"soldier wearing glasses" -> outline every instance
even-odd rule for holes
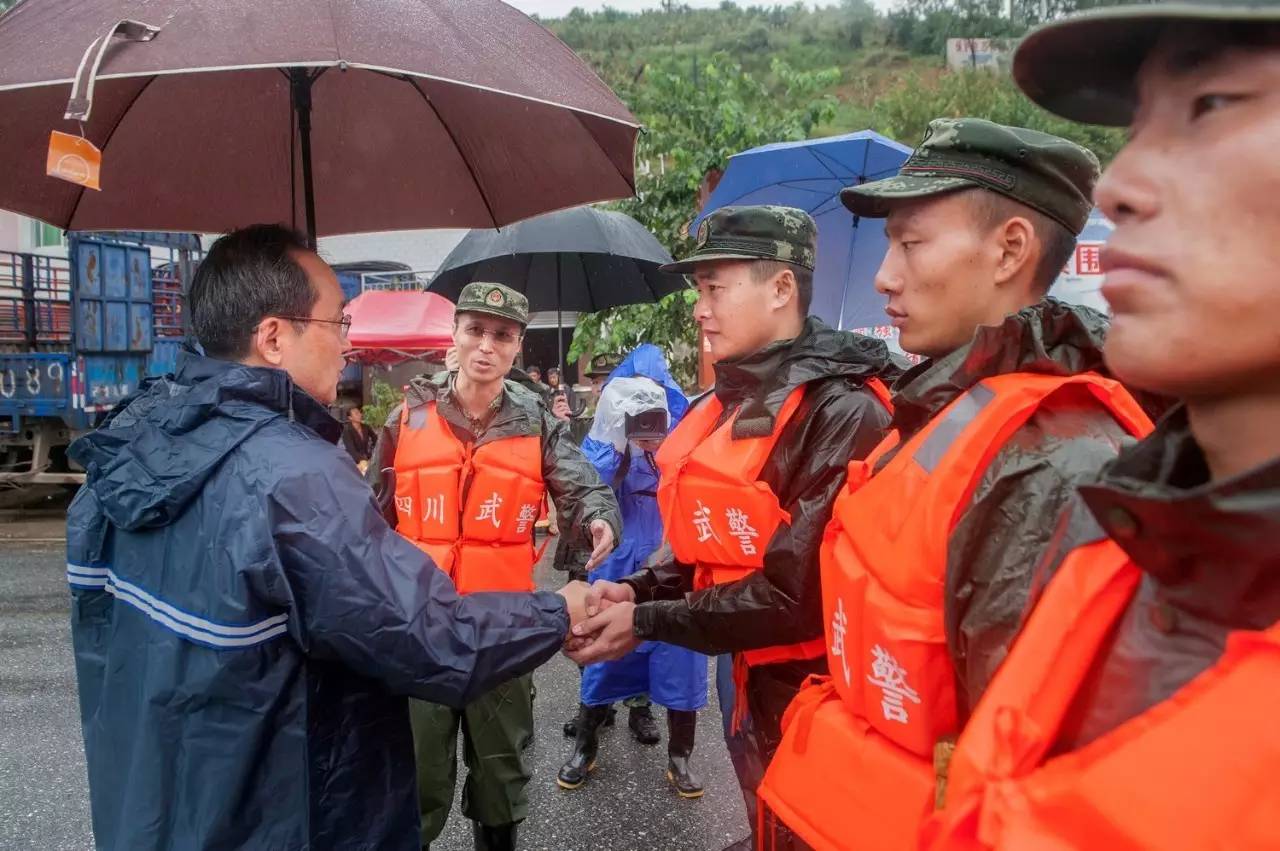
[[[534,392],[506,379],[519,352],[529,313],[526,297],[497,283],[471,283],[460,293],[453,330],[459,366],[430,377],[418,377],[407,386],[405,402],[390,415],[370,465],[370,480],[388,522],[432,557],[437,567],[450,575],[459,593],[534,589],[534,526],[544,494],[557,505],[565,528],[573,528],[592,544],[591,567],[603,560],[619,537],[621,523],[616,499],[568,433],[568,426],[552,414]],[[441,833],[452,804],[456,774],[456,739],[461,726],[469,775],[463,797],[463,813],[473,821],[477,848],[513,848],[517,824],[526,817],[529,770],[522,757],[521,744],[533,734],[531,676],[523,676],[505,683],[460,710],[417,700],[411,703],[424,848]]]

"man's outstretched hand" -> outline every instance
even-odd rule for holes
[[[596,607],[596,613],[572,628],[573,637],[566,644],[566,655],[580,665],[584,665],[619,659],[636,648],[642,642],[634,635],[634,616],[635,604],[629,599],[618,601],[602,595],[595,602],[594,607],[588,602],[588,610]],[[631,588],[613,583],[598,583],[626,589],[626,596],[631,597]],[[619,591],[615,596],[622,596]]]
[[[593,616],[613,604],[627,602],[635,603],[634,589],[630,585],[606,580],[595,580],[590,586],[587,596],[586,608],[588,617]]]
[[[553,416],[562,421],[568,421],[571,417],[571,413],[567,399],[563,394],[557,394],[554,398],[552,403],[551,410]]]
[[[589,526],[592,538],[593,550],[585,568],[588,572],[594,570],[609,554],[614,548],[616,543],[613,530],[609,523],[602,519],[592,520]]]
[[[634,591],[629,585],[603,580],[597,580],[591,585],[586,597],[586,617],[592,617],[617,603],[626,602],[634,602]],[[571,633],[564,645],[566,654],[571,654],[579,651],[586,647],[594,640],[594,636],[589,634],[579,636]]]
[[[565,599],[570,618],[571,627],[580,624],[587,618],[588,600],[590,592],[590,586],[581,581],[571,581],[556,592]]]

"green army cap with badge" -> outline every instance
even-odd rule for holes
[[[694,252],[677,262],[660,267],[663,272],[692,273],[697,263],[721,260],[757,260],[778,261],[796,264],[812,271],[815,263],[817,231],[816,224],[810,215],[800,209],[782,206],[759,205],[721,208],[706,216],[697,228]]]
[[[616,354],[600,354],[593,357],[585,374],[589,377],[594,376],[606,376],[612,372],[622,361],[622,357]]]
[[[1024,39],[1013,57],[1013,78],[1025,94],[1042,108],[1074,121],[1113,126],[1127,126],[1132,122],[1137,98],[1136,79],[1142,64],[1170,25],[1235,24],[1245,26],[1280,22],[1280,3],[1275,0],[1201,0],[1197,2],[1164,2],[1106,7],[1074,15],[1038,28]]]
[[[502,284],[485,282],[473,282],[464,287],[457,301],[456,313],[470,312],[491,315],[515,321],[523,327],[527,326],[529,319],[529,303],[526,296]]]
[[[884,219],[896,204],[972,188],[986,189],[1013,199],[1055,220],[1077,235],[1083,230],[1092,209],[1092,191],[1100,175],[1099,161],[1092,152],[1066,139],[1029,129],[1007,126],[976,118],[942,118],[931,121],[923,140],[901,168],[897,176],[846,188],[841,193],[841,200],[854,215]]]

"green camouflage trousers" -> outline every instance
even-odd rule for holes
[[[464,757],[468,773],[463,789],[462,812],[469,819],[494,827],[521,821],[527,816],[528,802],[525,788],[531,776],[522,755],[521,744],[533,734],[532,674],[509,681],[482,696],[459,711],[437,704],[410,699],[410,717],[414,738],[423,847],[435,840],[442,832],[452,806],[457,776],[457,737],[461,727]]]

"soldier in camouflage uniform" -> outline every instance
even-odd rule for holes
[[[467,457],[501,441],[537,438],[540,448],[540,476],[548,497],[560,508],[562,521],[587,548],[588,567],[601,562],[621,535],[621,520],[615,495],[569,435],[567,425],[553,416],[536,393],[507,378],[528,322],[528,301],[523,295],[498,283],[471,283],[460,293],[455,316],[454,337],[459,356],[459,367],[410,380],[403,404],[390,413],[367,476],[387,522],[412,538],[412,523],[406,526],[396,488],[397,474],[420,475],[397,452],[426,430],[428,418],[439,418],[457,441],[467,447]],[[527,815],[530,768],[522,753],[533,734],[533,677],[526,675],[502,684],[459,710],[425,701],[410,701],[410,718],[416,750],[422,845],[426,848],[441,832],[451,809],[457,773],[457,740],[461,731],[468,774],[463,793],[462,813],[472,821],[476,849],[502,851],[515,847],[517,826]],[[467,465],[462,487],[468,488],[484,470]],[[471,581],[474,591],[489,591],[482,576]]]
[[[1280,641],[1280,375],[1280,275],[1277,135],[1280,130],[1280,5],[1275,0],[1188,0],[1097,9],[1032,32],[1014,55],[1015,81],[1034,103],[1067,120],[1128,128],[1127,141],[1101,178],[1093,197],[1116,227],[1102,255],[1113,325],[1105,344],[1105,362],[1123,381],[1180,399],[1145,440],[1128,447],[1077,492],[1037,572],[1037,589],[1053,574],[964,735],[945,810],[918,848],[1049,848],[1272,849],[1280,843],[1280,787],[1271,781],[1280,747],[1274,713]]]
[[[818,559],[821,536],[850,460],[864,457],[880,440],[889,421],[888,411],[865,385],[893,369],[882,341],[832,329],[809,314],[816,248],[816,224],[805,212],[785,206],[723,208],[709,215],[698,228],[693,255],[665,269],[690,274],[699,292],[693,312],[709,343],[717,374],[714,396],[696,403],[667,441],[677,440],[691,421],[696,421],[700,405],[718,404],[724,409],[703,441],[728,427],[731,444],[763,437],[773,442],[757,480],[772,490],[789,519],[760,540],[764,565],[737,580],[694,589],[695,566],[668,558],[617,583],[599,582],[592,587],[614,604],[590,621],[593,641],[573,654],[582,663],[618,658],[646,640],[663,641],[712,655],[731,654],[814,641],[823,635]],[[781,715],[808,675],[826,672],[825,657],[794,658],[750,667],[739,692],[727,666],[718,682],[724,718],[741,722],[728,736],[731,753],[751,816],[762,763],[769,761],[779,741]],[[794,393],[800,402],[793,415],[780,423],[782,406]],[[663,518],[668,534],[688,517]]]

